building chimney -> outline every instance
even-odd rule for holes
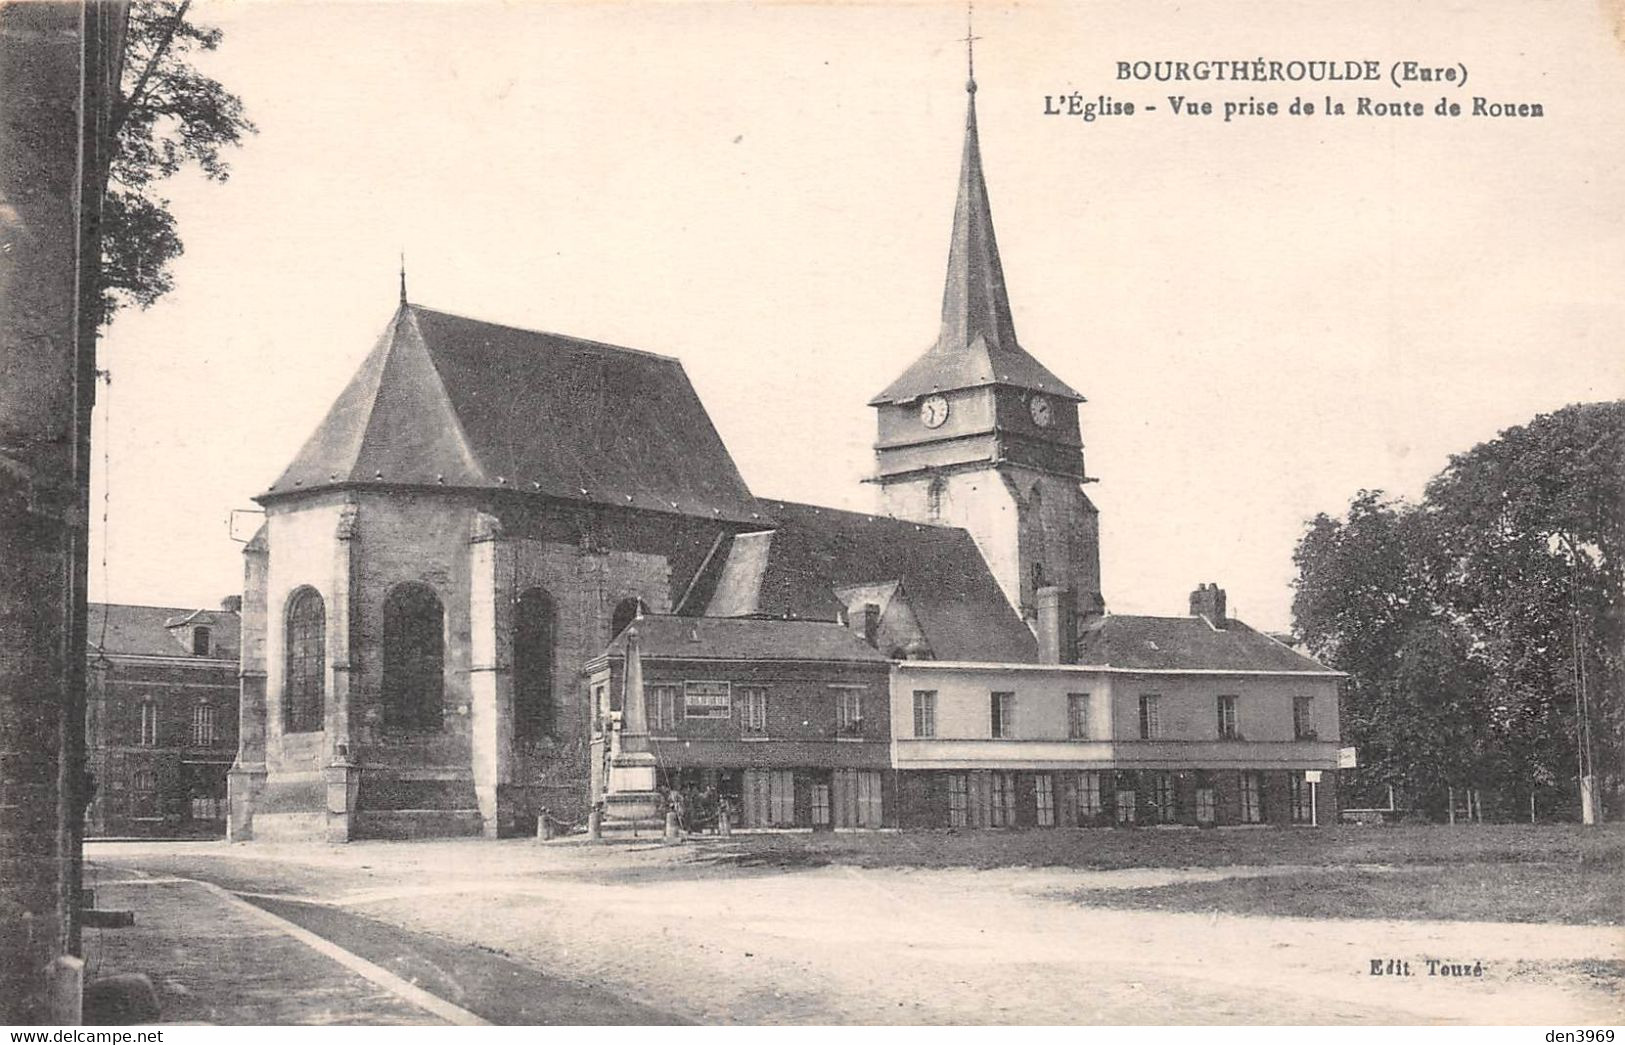
[[[1068,602],[1069,592],[1055,586],[1045,586],[1036,590],[1038,654],[1040,663],[1053,664],[1062,663],[1069,647],[1075,644],[1075,640],[1069,643],[1067,634],[1072,616]]]
[[[1190,615],[1205,617],[1213,627],[1223,629],[1226,625],[1226,592],[1214,582],[1210,584],[1202,583],[1190,595]]]
[[[866,603],[863,607],[863,637],[866,642],[873,647],[878,647],[880,616],[880,605],[872,603]]]
[[[235,613],[240,613],[242,606],[242,595],[228,595],[221,599],[220,603],[220,607],[223,611]]]

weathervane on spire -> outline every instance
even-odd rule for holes
[[[404,306],[407,302],[406,269],[405,270],[404,250],[400,255],[400,304]]]
[[[974,42],[981,38],[973,34],[973,0],[967,0],[967,34],[963,41],[967,43],[967,65],[968,69],[967,92],[974,94],[977,88],[974,77]]]

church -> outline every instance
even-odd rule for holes
[[[1224,616],[1219,589],[1166,629],[1170,654],[1142,665],[1150,618],[1112,618],[1101,595],[1098,514],[1087,493],[1078,393],[1018,343],[983,174],[972,79],[937,338],[869,403],[876,415],[875,515],[756,498],[747,487],[676,358],[452,315],[408,301],[403,278],[399,305],[370,354],[287,469],[258,496],[266,522],[245,549],[239,749],[229,776],[229,835],[236,839],[530,834],[542,815],[567,824],[628,796],[611,763],[638,765],[638,794],[682,788],[735,802],[745,827],[1048,826],[1085,823],[1078,805],[1120,823],[1143,786],[1148,808],[1243,821],[1263,805],[1251,760],[1281,779],[1335,765],[1336,674]],[[1248,703],[1274,724],[1317,710],[1320,733],[1300,722],[1274,746],[1232,745],[1199,765],[1175,742],[1179,727],[1213,731],[1215,719],[1167,706],[1167,734],[1132,680],[1167,671],[1223,681],[1216,728],[1252,670],[1280,691]],[[1092,683],[1096,729],[1119,729],[1127,747],[1068,731],[1069,678],[1054,683],[1056,707],[1037,714],[1002,677],[1083,669],[1122,687]],[[1058,736],[1023,748],[1016,722],[1057,721]],[[1214,699],[1197,683],[1190,701]]]

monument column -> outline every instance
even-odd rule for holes
[[[470,648],[471,750],[474,785],[485,836],[497,837],[514,817],[514,804],[507,791],[512,782],[513,708],[511,660],[514,554],[511,542],[503,539],[500,519],[482,512],[476,514],[470,542]]]

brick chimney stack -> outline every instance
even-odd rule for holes
[[[1214,581],[1212,584],[1202,583],[1189,595],[1190,615],[1205,617],[1212,626],[1222,629],[1227,625],[1226,606],[1227,600],[1225,591]]]

